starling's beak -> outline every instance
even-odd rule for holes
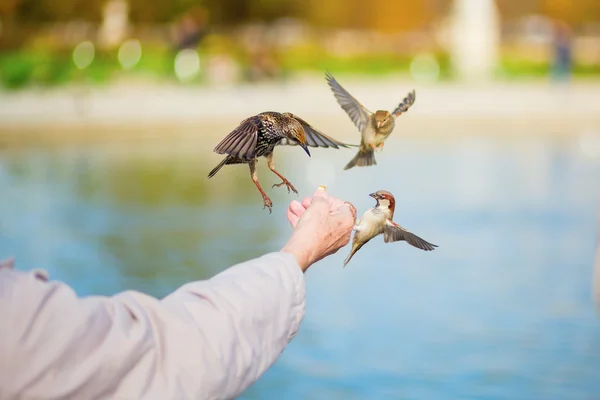
[[[306,143],[300,143],[301,148],[302,147],[309,157],[311,156],[309,149]]]

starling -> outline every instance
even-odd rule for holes
[[[279,145],[299,145],[310,156],[309,147],[337,148],[341,147],[348,148],[347,144],[342,143],[318,131],[302,119],[288,112],[283,113],[268,111],[245,119],[214,148],[215,153],[228,155],[208,174],[208,178],[213,177],[223,166],[233,164],[248,164],[252,180],[263,197],[264,207],[268,207],[270,213],[272,209],[272,202],[260,186],[256,171],[256,163],[259,157],[264,156],[267,160],[267,167],[281,179],[281,183],[272,185],[279,187],[286,184],[288,192],[292,191],[298,193],[294,186],[281,174],[275,170],[273,159],[274,148]]]
[[[405,112],[411,107],[415,100],[415,91],[410,92],[404,100],[396,107],[392,113],[384,110],[379,110],[374,113],[370,112],[337,82],[329,72],[326,75],[326,79],[333,93],[341,107],[343,108],[361,133],[361,142],[358,154],[345,166],[344,171],[356,166],[367,166],[376,165],[374,154],[374,149],[382,150],[384,146],[384,142],[392,132],[395,126],[395,119]]]

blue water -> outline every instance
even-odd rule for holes
[[[393,139],[377,157],[378,167],[341,171],[353,152],[316,150],[310,159],[296,148],[281,149],[276,162],[304,196],[324,182],[331,193],[352,201],[362,214],[374,201],[366,195],[381,188],[391,191],[397,198],[396,221],[439,247],[433,252],[422,252],[403,243],[385,244],[378,238],[364,247],[344,270],[341,265],[349,247],[312,267],[307,274],[307,310],[299,333],[274,366],[241,397],[245,399],[501,399],[600,399],[600,315],[594,311],[591,289],[600,195],[600,160],[587,157],[576,138],[565,140],[530,138],[509,141],[484,138]],[[260,177],[276,205],[271,216],[264,209],[244,166],[228,167],[210,181],[204,176],[219,159],[199,142],[91,145],[83,147],[43,147],[2,151],[0,161],[0,257],[15,255],[18,269],[45,268],[53,279],[66,281],[80,294],[112,294],[131,288],[162,297],[188,280],[207,278],[235,263],[281,248],[291,230],[283,214],[293,195],[269,186],[278,181],[261,166]]]

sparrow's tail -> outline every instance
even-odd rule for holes
[[[212,178],[223,166],[227,164],[228,160],[228,157],[225,157],[213,170],[212,169],[208,175],[208,178]]]
[[[354,255],[364,244],[364,243],[361,244],[353,241],[353,243],[351,251],[347,258],[345,259],[344,263],[344,267],[345,267]]]
[[[366,166],[376,165],[376,162],[374,154],[374,150],[371,148],[364,149],[366,148],[361,147],[359,151],[353,159],[345,166],[344,170],[347,170],[355,166],[363,167]]]

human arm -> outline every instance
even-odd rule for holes
[[[235,266],[206,281],[193,282],[183,286],[161,301],[138,292],[128,291],[109,298],[103,297],[79,298],[68,286],[58,282],[47,282],[38,274],[11,271],[9,266],[0,270],[0,313],[3,317],[0,327],[0,398],[87,398],[118,398],[129,399],[162,398],[227,399],[236,397],[269,368],[296,333],[304,313],[304,281],[302,273],[311,264],[331,251],[330,242],[301,240],[303,235],[326,228],[329,236],[345,236],[347,232],[321,225],[310,225],[308,216],[315,215],[328,219],[321,205],[303,219],[299,215],[289,220],[296,229],[284,251],[270,254]]]
[[[227,399],[236,397],[260,376],[276,359],[296,333],[304,312],[304,279],[295,258],[285,253],[272,253],[230,268],[209,280],[190,283],[181,287],[162,301],[138,292],[128,291],[109,298],[101,297],[78,298],[69,287],[59,282],[45,282],[34,274],[15,271],[0,271],[0,312],[2,316],[0,350],[0,398],[90,399],[105,398],[136,399],[154,398],[175,399]]]

